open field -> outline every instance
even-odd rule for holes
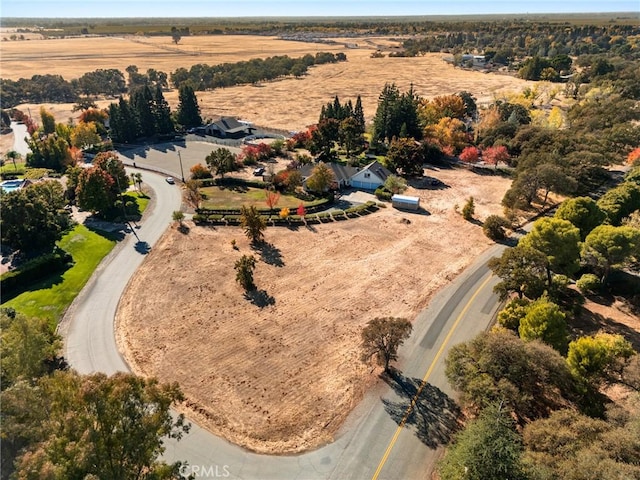
[[[239,227],[207,228],[192,226],[187,236],[172,228],[162,239],[133,278],[121,302],[117,318],[118,343],[135,372],[159,377],[162,381],[178,381],[188,399],[185,407],[190,417],[221,436],[255,451],[277,453],[302,451],[328,442],[378,373],[359,361],[360,329],[375,316],[403,316],[412,320],[434,294],[490,244],[478,225],[464,221],[452,208],[472,194],[477,200],[478,219],[500,211],[500,200],[510,181],[499,177],[479,176],[465,170],[435,169],[426,172],[449,186],[440,190],[409,190],[408,194],[418,194],[428,214],[403,213],[389,207],[363,218],[295,230],[273,227],[266,230],[267,247],[253,250]],[[235,280],[234,262],[243,254],[254,254],[258,260],[255,276],[257,287],[276,302],[261,308],[246,298]],[[239,252],[231,247],[235,238]]]
[[[389,46],[390,40],[381,38],[345,39],[339,41],[358,43],[358,48],[347,48],[342,44],[333,45],[279,40],[272,36],[187,36],[176,46],[166,37],[123,37],[81,38],[0,43],[3,78],[19,79],[44,72],[61,75],[68,80],[99,68],[117,68],[124,72],[127,66],[136,64],[141,72],[151,68],[169,73],[180,67],[188,68],[197,63],[215,64],[285,54],[294,57],[321,51],[345,52],[348,62],[312,67],[307,75],[300,79],[291,78],[255,85],[239,86],[197,93],[203,117],[212,118],[222,115],[238,116],[259,125],[297,131],[317,121],[322,106],[338,94],[344,102],[361,94],[366,118],[369,122],[375,114],[378,96],[385,83],[395,82],[403,91],[413,85],[417,95],[429,97],[466,90],[474,94],[480,103],[491,101],[495,94],[508,90],[519,90],[534,84],[507,75],[491,74],[458,69],[444,62],[441,54],[430,54],[413,58],[369,58],[378,45]],[[46,105],[59,121],[65,122],[71,117],[76,117],[71,104]],[[177,106],[177,90],[164,94],[173,109]],[[31,104],[18,107],[37,116],[39,107]],[[101,101],[99,106],[106,107],[110,101]]]

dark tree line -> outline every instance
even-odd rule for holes
[[[188,82],[194,90],[199,91],[236,85],[271,80],[284,76],[292,75],[298,77],[304,75],[309,66],[346,61],[346,55],[342,53],[336,53],[318,52],[315,56],[308,54],[299,58],[291,58],[285,55],[232,63],[228,63],[212,66],[205,64],[194,65],[188,70],[184,68],[179,68],[171,74],[171,82],[178,87]]]
[[[153,93],[147,85],[133,92],[130,101],[121,97],[118,103],[113,103],[109,105],[110,135],[112,140],[117,143],[128,143],[140,137],[150,137],[156,135],[171,135],[175,130],[169,105],[165,99],[161,89],[158,85]]]

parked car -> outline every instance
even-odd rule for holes
[[[172,185],[175,184],[175,181],[173,177],[167,177],[166,180],[166,182]]]
[[[264,174],[265,170],[263,167],[259,167],[255,169],[254,168],[253,175],[256,176],[260,176]]]

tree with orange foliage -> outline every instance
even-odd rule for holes
[[[437,124],[427,126],[424,131],[424,138],[435,143],[444,151],[444,147],[452,147],[454,153],[461,151],[468,140],[468,135],[465,130],[465,126],[462,120],[446,117],[439,120]]]
[[[637,163],[640,163],[640,147],[636,148],[628,154],[627,158],[627,162],[629,165],[633,165]]]
[[[265,200],[267,205],[271,209],[273,209],[277,204],[280,198],[280,193],[277,192],[272,190],[265,189]]]

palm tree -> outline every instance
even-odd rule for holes
[[[21,159],[22,158],[21,154],[14,150],[10,150],[10,151],[6,153],[6,158],[7,158],[11,159],[14,166],[14,170],[18,170],[17,169],[16,161]]]
[[[131,178],[134,185],[137,185],[137,188],[139,192],[141,192],[142,176],[142,174],[140,173],[131,173]]]

